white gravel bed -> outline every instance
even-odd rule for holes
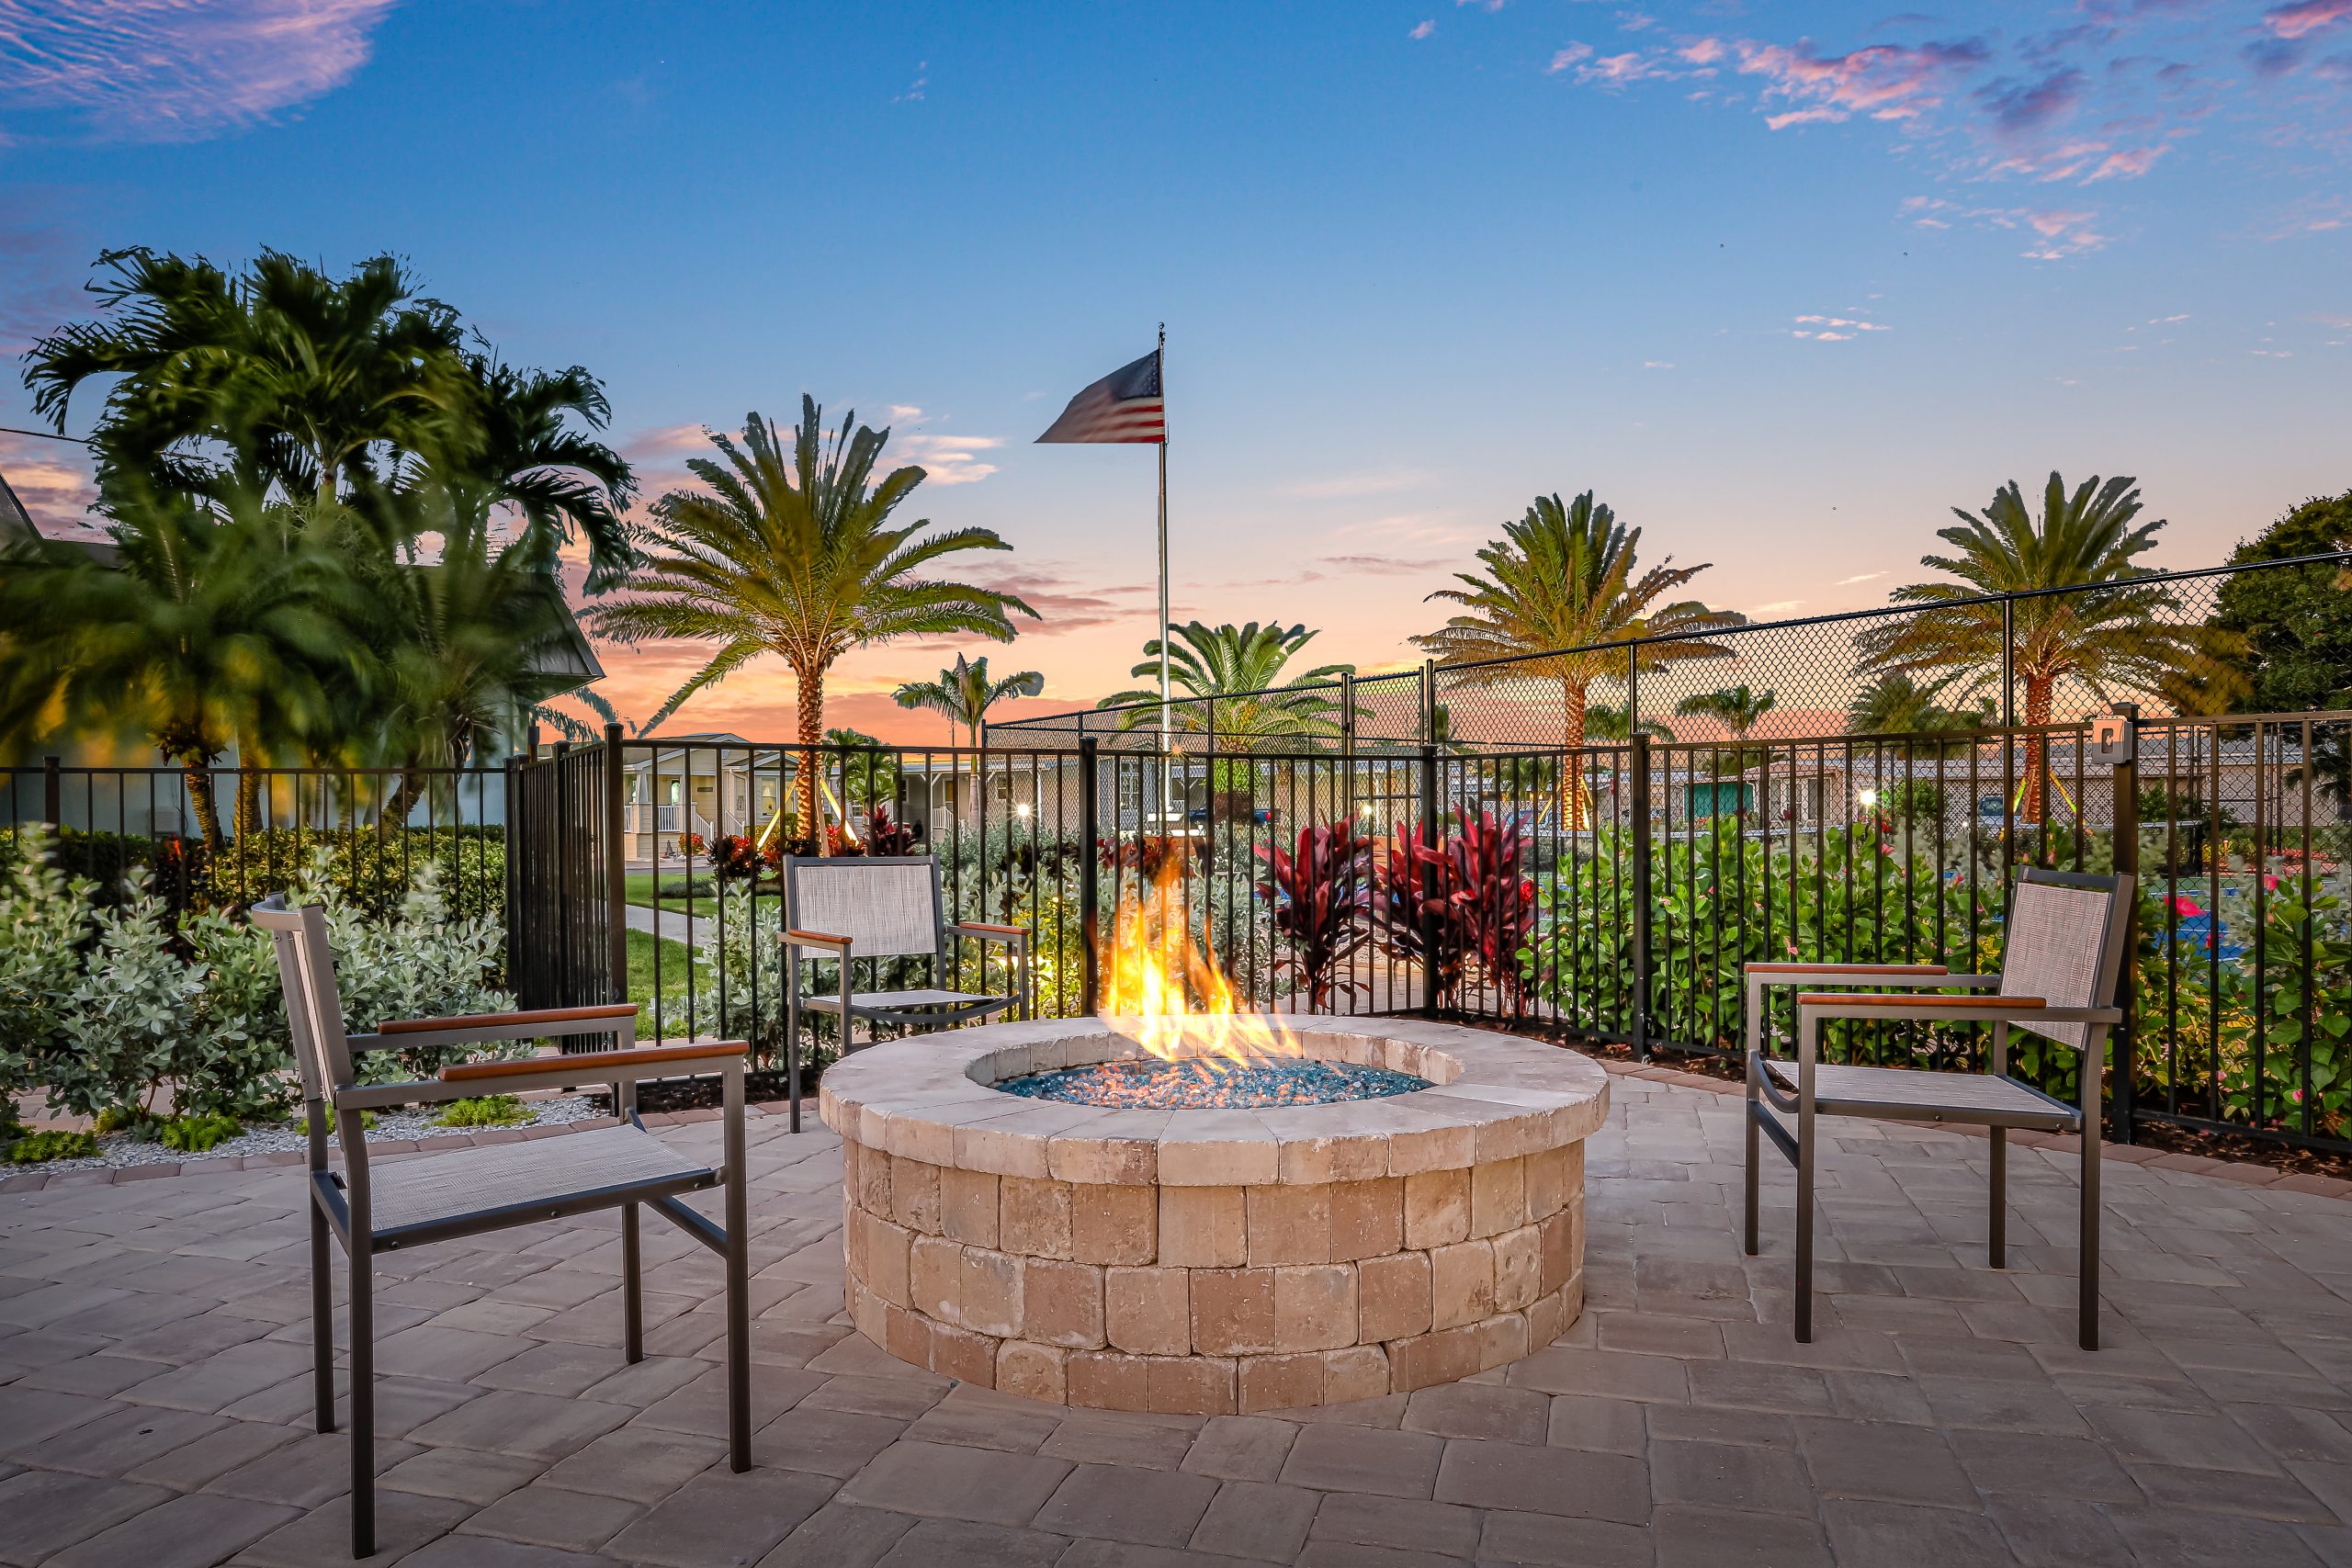
[[[100,1155],[93,1158],[59,1159],[27,1165],[0,1165],[0,1177],[38,1172],[51,1173],[163,1164],[190,1165],[210,1159],[306,1150],[307,1135],[298,1112],[298,1119],[280,1123],[254,1124],[239,1136],[226,1140],[201,1153],[175,1150],[159,1142],[141,1140],[126,1132],[99,1135]],[[441,1126],[436,1120],[447,1108],[444,1105],[377,1112],[378,1122],[365,1134],[369,1144],[409,1141],[489,1129]],[[582,1094],[568,1094],[523,1100],[524,1109],[533,1113],[531,1122],[514,1126],[563,1124],[604,1114]]]

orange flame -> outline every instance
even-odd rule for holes
[[[1150,1054],[1164,1060],[1194,1059],[1214,1070],[1306,1055],[1302,1043],[1275,1019],[1240,1008],[1232,981],[1216,961],[1205,936],[1196,944],[1186,923],[1180,854],[1170,854],[1154,875],[1148,896],[1129,891],[1120,901],[1103,965],[1102,1018],[1129,1033]]]

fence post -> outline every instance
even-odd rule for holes
[[[1356,679],[1351,671],[1343,670],[1340,676],[1341,693],[1340,748],[1341,759],[1338,785],[1333,792],[1334,800],[1342,819],[1352,832],[1356,818],[1354,763],[1356,750]]]
[[[1430,1017],[1437,1016],[1440,978],[1438,975],[1436,918],[1427,897],[1430,872],[1416,859],[1412,865],[1408,886],[1419,888],[1422,895],[1419,914],[1423,956],[1422,969],[1423,1011]],[[1426,739],[1420,747],[1419,846],[1434,850],[1442,844],[1438,818],[1437,747]],[[1414,853],[1415,846],[1408,845],[1408,857]]]
[[[622,726],[616,722],[605,726],[605,871],[609,970],[608,1001],[624,1001],[628,999],[624,794],[626,775]]]
[[[1651,831],[1650,827],[1651,764],[1650,737],[1636,729],[1630,737],[1630,811],[1632,822],[1632,886],[1631,961],[1632,985],[1631,1019],[1632,1045],[1635,1061],[1648,1060],[1649,1024],[1647,1004],[1651,968],[1650,934],[1651,899]]]
[[[2112,708],[2123,717],[2124,760],[2114,768],[2113,852],[2114,871],[2134,877],[2133,894],[2124,924],[2124,954],[2120,971],[2116,1004],[2123,1015],[2120,1026],[2110,1033],[2114,1064],[2111,1086],[2109,1138],[2123,1145],[2132,1143],[2135,1102],[2136,1032],[2135,972],[2138,929],[2140,845],[2136,756],[2140,736],[2137,704],[2115,703]]]
[[[1434,741],[1437,737],[1436,719],[1436,686],[1434,674],[1435,663],[1434,659],[1425,659],[1421,673],[1421,721],[1420,735],[1422,739]]]
[[[62,835],[62,757],[52,754],[44,757],[43,767],[44,793],[43,819],[51,835]]]
[[[517,751],[507,755],[503,766],[502,811],[504,854],[506,960],[506,987],[517,995],[519,1005],[527,1008],[535,1005],[533,988],[523,984],[528,971],[525,906],[522,886],[524,857],[520,771],[525,757]]]
[[[1099,811],[1099,739],[1081,733],[1079,743],[1080,800],[1079,804],[1080,935],[1085,955],[1081,976],[1081,1016],[1093,1016],[1099,1010],[1098,899],[1100,891]]]
[[[1627,646],[1627,667],[1625,677],[1627,698],[1626,707],[1627,733],[1629,737],[1638,733],[1640,727],[1638,705],[1638,671],[1639,641],[1630,641]],[[1568,737],[1570,744],[1581,744],[1584,737]]]
[[[2014,699],[2014,618],[2015,598],[2004,597],[2001,607],[2002,624],[2001,675],[2002,690],[2002,728],[2016,728]]]

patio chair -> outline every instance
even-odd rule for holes
[[[786,970],[786,1066],[793,1131],[799,1130],[799,1035],[802,1012],[837,1017],[845,1053],[853,1021],[894,1025],[922,1032],[978,1020],[1016,1008],[1027,1018],[1027,933],[1017,927],[970,922],[948,923],[944,913],[937,859],[930,855],[849,857],[786,857],[783,865],[786,928],[781,937]],[[1012,982],[1008,995],[953,990],[949,942],[962,937],[1004,947]],[[909,957],[930,959],[929,985],[894,990],[854,990],[853,965],[858,962]],[[803,994],[802,964],[827,957],[840,960],[837,995]],[[986,948],[981,953],[982,984],[986,985]]]
[[[617,1206],[621,1213],[625,1359],[643,1358],[639,1208],[649,1205],[723,1258],[731,1468],[750,1468],[748,1235],[744,1140],[744,1043],[730,1042],[633,1048],[636,1009],[629,1003],[379,1023],[375,1034],[346,1035],[322,907],[289,908],[282,892],[252,908],[253,921],[272,934],[300,1078],[308,1129],[316,1424],[322,1433],[334,1429],[330,1234],[348,1255],[353,1554],[361,1559],[374,1553],[372,1258],[375,1254]],[[622,1126],[402,1158],[372,1169],[362,1125],[368,1110],[582,1084],[610,1083]],[[723,1089],[723,1164],[716,1168],[653,1138],[637,1116],[636,1082],[691,1066],[719,1071]],[[431,1080],[360,1085],[352,1067],[355,1052],[593,1035],[616,1035],[619,1048],[451,1065]],[[724,1186],[724,1228],[680,1201],[681,1194]],[[345,1161],[340,1172],[329,1167],[327,1115],[331,1107]]]
[[[2008,910],[2004,968],[1999,975],[1953,975],[1939,964],[1750,964],[1746,966],[1746,1253],[1758,1252],[1759,1136],[1769,1137],[1797,1170],[1795,1338],[1811,1340],[1815,1227],[1814,1201],[1817,1116],[1835,1115],[1983,1125],[1991,1142],[1989,1261],[1996,1269],[2006,1266],[2006,1130],[2012,1128],[2078,1134],[2081,1139],[2079,1342],[2086,1351],[2098,1348],[2100,1108],[2109,1030],[2123,1020],[2115,999],[2126,948],[2133,881],[2129,874],[2097,876],[2027,868],[2020,873]],[[1819,1063],[1820,1026],[1830,1020],[1978,1021],[1992,1025],[1986,1070],[1981,1074]],[[2020,1028],[2078,1052],[2080,1102],[2072,1106],[2007,1075],[2008,1034]],[[1802,989],[1796,998],[1796,1060],[1767,1058],[1763,1046],[1766,992],[1771,987],[1841,982],[1881,991],[1991,990],[1994,995],[1899,995]],[[1796,1119],[1793,1134],[1774,1111]]]

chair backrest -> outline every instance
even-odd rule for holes
[[[940,956],[944,921],[937,862],[932,855],[883,857],[787,857],[784,863],[786,919],[794,929],[849,937],[854,957]]]
[[[2001,995],[2039,997],[2059,1007],[2101,1007],[2112,1005],[2117,997],[2134,881],[2129,874],[2094,875],[2027,868],[2021,869],[2007,915],[2000,988]],[[2035,1023],[2020,1020],[2014,1025],[2079,1049],[2086,1045],[2093,1025],[2079,1023]]]
[[[308,1100],[328,1098],[335,1089],[351,1087],[355,1081],[322,905],[288,908],[284,893],[271,895],[248,911],[254,924],[272,933],[294,1052]]]

